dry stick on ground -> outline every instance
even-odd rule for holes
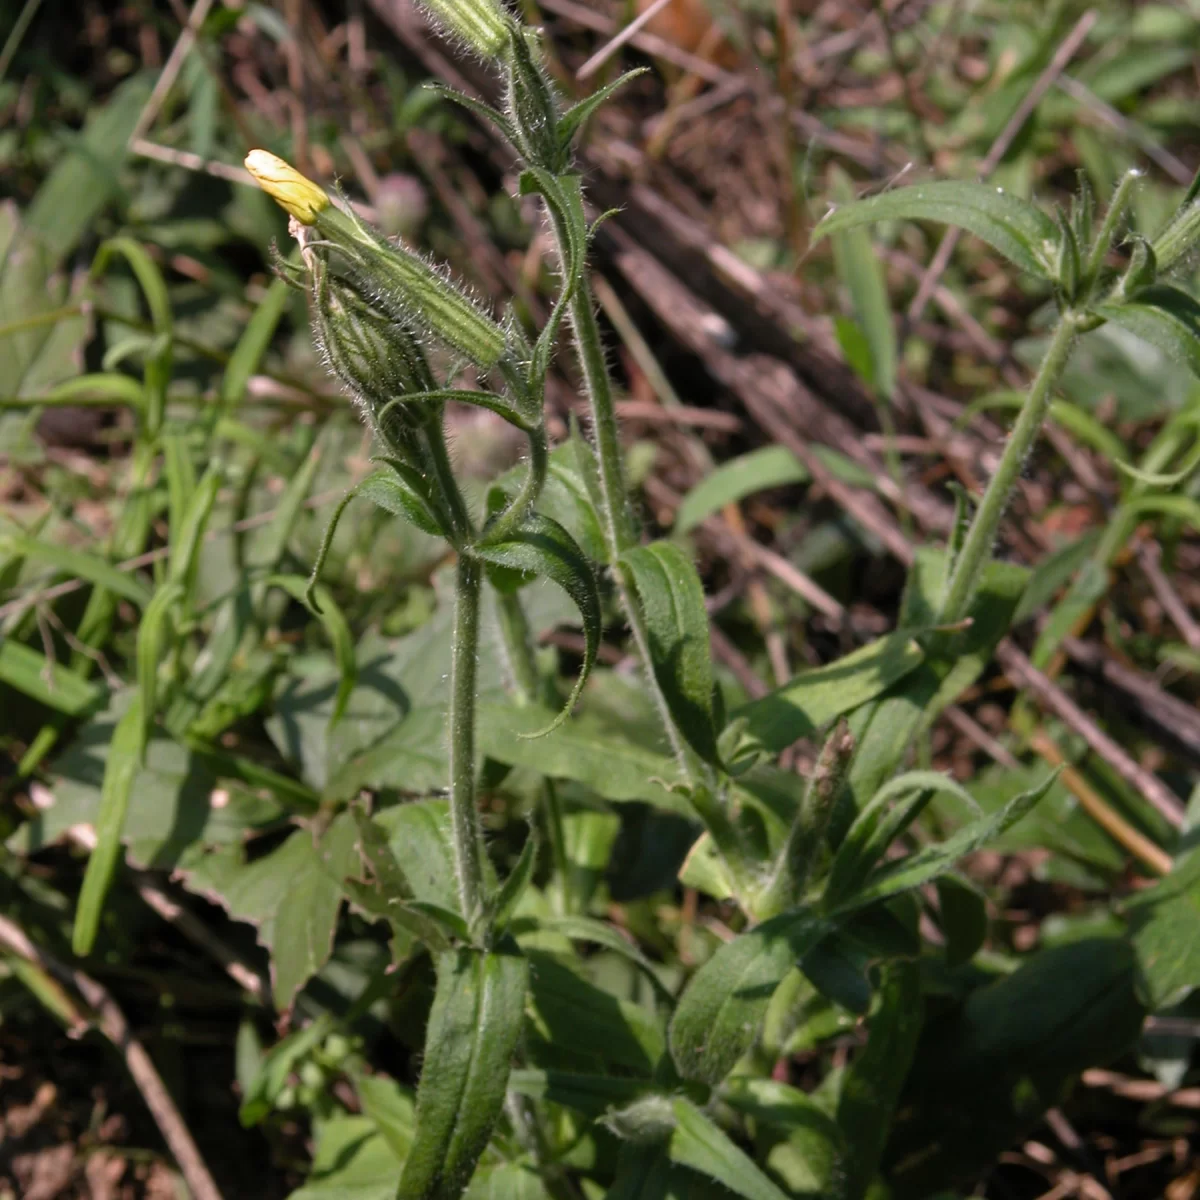
[[[97,1026],[123,1056],[130,1073],[177,1163],[194,1200],[221,1200],[221,1195],[196,1145],[148,1052],[132,1034],[122,1012],[107,990],[83,972],[65,964],[32,942],[17,923],[0,915],[0,946],[40,968],[80,995],[94,1013]]]
[[[1076,23],[1001,132],[980,165],[977,178],[982,182],[991,175],[1034,110],[1080,48],[1097,20],[1097,13],[1090,9]],[[954,227],[944,235],[906,314],[909,323],[915,323],[923,314],[959,240],[960,231]]]
[[[1138,551],[1139,561],[1157,599],[1189,647],[1200,652],[1200,624],[1193,618],[1186,605],[1163,571],[1161,565],[1161,549],[1158,543],[1141,542]]]

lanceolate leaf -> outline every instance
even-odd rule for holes
[[[504,1101],[513,1053],[522,1024],[528,977],[528,962],[516,953],[494,953],[465,949],[443,953],[437,961],[438,983],[426,1037],[424,1064],[417,1095],[416,1134],[400,1180],[397,1200],[459,1200],[490,1137]]]
[[[998,837],[1028,813],[1053,785],[1058,775],[1057,771],[1050,773],[1039,786],[1012,799],[1000,810],[965,826],[945,841],[928,847],[912,855],[886,863],[867,878],[862,888],[849,897],[837,897],[831,908],[832,915],[842,914],[922,885],[933,880],[950,869],[956,861]]]
[[[739,1147],[699,1109],[689,1100],[680,1097],[671,1104],[676,1124],[670,1139],[668,1154],[671,1160],[717,1181],[737,1196],[750,1200],[787,1200],[786,1196]]]
[[[686,495],[676,514],[675,531],[680,534],[688,532],[728,504],[736,502],[744,497],[769,488],[809,481],[810,472],[789,449],[780,445],[771,445],[739,456],[721,464]]]
[[[1138,291],[1131,301],[1119,304],[1106,304],[1098,307],[1097,313],[1154,346],[1175,362],[1189,367],[1194,374],[1200,375],[1200,303],[1180,289],[1164,284],[1156,284]]]
[[[601,622],[599,594],[591,566],[573,538],[557,521],[533,512],[520,530],[504,541],[477,546],[473,551],[488,564],[537,576],[545,576],[564,590],[580,610],[585,642],[584,655],[578,679],[563,710],[547,727],[534,733],[518,735],[525,737],[539,737],[557,728],[570,713],[594,665],[599,645]]]
[[[627,551],[620,559],[619,568],[628,572],[639,599],[648,630],[651,665],[675,723],[693,750],[706,762],[718,762],[716,722],[713,711],[714,681],[703,588],[693,562],[679,546],[661,541]]]
[[[902,1087],[911,1066],[922,1025],[920,967],[916,961],[900,959],[887,964],[877,1006],[868,1023],[869,1033],[866,1047],[858,1054],[845,1077],[836,1114],[845,1144],[852,1150],[845,1158],[846,1178],[843,1195],[846,1200],[862,1200],[876,1173]]]
[[[722,1080],[755,1042],[770,1000],[782,979],[834,926],[810,911],[798,911],[774,917],[722,946],[694,976],[678,1003],[669,1031],[670,1052],[682,1076],[715,1085]]]
[[[363,480],[357,487],[358,494],[370,500],[386,511],[406,519],[423,532],[432,536],[446,536],[447,532],[435,511],[418,472],[398,460],[387,459],[393,471],[377,473]]]
[[[573,105],[563,114],[558,123],[558,135],[562,146],[565,150],[576,133],[588,118],[620,89],[636,78],[647,73],[648,68],[639,68],[624,73],[615,80],[599,89],[591,95]]]
[[[39,651],[9,639],[0,640],[0,681],[21,691],[32,699],[68,716],[80,716],[101,703],[104,693],[102,689],[61,664],[50,661]]]
[[[77,906],[71,946],[76,955],[85,956],[91,952],[97,933],[105,899],[112,882],[121,849],[121,837],[134,777],[141,763],[145,745],[145,722],[140,698],[137,693],[116,726],[107,754],[100,804],[96,819],[96,844],[89,859]]]
[[[961,227],[989,244],[1020,268],[1044,279],[1051,279],[1059,235],[1055,222],[1037,207],[998,188],[976,183],[940,181],[889,191],[833,209],[813,231],[813,241],[865,224],[893,220],[926,220]]]

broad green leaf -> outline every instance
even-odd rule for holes
[[[145,748],[146,724],[140,696],[136,692],[116,727],[108,751],[99,807],[95,823],[96,843],[89,858],[76,909],[71,945],[75,954],[82,957],[91,953],[98,930],[105,900],[112,883],[121,851],[121,839],[134,778],[141,764]]]
[[[868,344],[871,366],[871,381],[880,396],[887,401],[895,391],[897,367],[897,347],[886,280],[881,259],[864,227],[856,226],[832,235],[835,264],[840,281],[850,296],[857,320]],[[835,169],[833,179],[834,194],[839,203],[853,203],[853,191],[848,177],[839,169]]]
[[[476,1173],[461,1200],[553,1200],[545,1185],[545,1170],[531,1162],[484,1163]]]
[[[915,1055],[904,1094],[890,1132],[884,1168],[897,1200],[920,1200],[984,1170],[1007,1147],[1021,1140],[1051,1106],[1059,1104],[1070,1080],[1087,1067],[1107,1065],[1127,1053],[1138,1038],[1146,1013],[1134,995],[1134,958],[1127,940],[1118,938],[1087,938],[1030,955],[1018,970],[970,993],[963,1004],[944,1007],[931,1016]]]
[[[537,740],[518,736],[540,730],[554,714],[534,706],[482,704],[478,713],[477,741],[483,754],[500,762],[533,768],[552,778],[570,779],[586,785],[608,801],[643,801],[684,816],[693,816],[689,803],[667,788],[677,777],[678,768],[673,759],[648,751],[611,731],[595,719],[581,716]]]
[[[621,557],[618,568],[630,578],[647,627],[651,667],[675,724],[692,749],[707,763],[718,762],[716,723],[713,708],[714,677],[712,668],[708,618],[702,585],[693,561],[681,548],[671,543],[660,541],[628,550]]]
[[[927,847],[906,857],[888,862],[870,874],[861,888],[848,898],[839,898],[833,908],[833,915],[844,913],[921,886],[950,870],[959,859],[981,848],[1002,834],[1026,815],[1048,791],[1057,778],[1057,772],[1050,772],[1040,785],[1013,798],[1000,810],[967,824],[945,841]]]
[[[671,1105],[677,1123],[670,1139],[668,1154],[672,1161],[692,1169],[722,1184],[736,1195],[749,1200],[787,1200],[786,1196],[741,1149],[698,1108],[690,1100],[678,1098]]]
[[[688,533],[710,516],[750,495],[770,488],[807,482],[811,476],[809,470],[783,445],[771,445],[738,456],[723,463],[710,473],[685,496],[678,509],[674,527],[677,534]]]
[[[407,887],[405,894],[417,900],[452,909],[457,906],[448,804],[444,799],[429,799],[400,804],[377,813],[371,823],[384,830],[393,859],[403,872]],[[399,881],[389,875],[387,887],[399,889]]]
[[[916,668],[923,658],[922,651],[909,632],[899,631],[869,644],[827,665],[806,671],[767,696],[743,706],[732,714],[734,719],[743,718],[747,721],[747,733],[772,751],[782,750],[799,738],[811,735],[837,718],[877,697]]]
[[[259,942],[270,951],[273,1000],[279,1012],[289,1011],[298,990],[322,967],[329,957],[343,896],[342,881],[354,872],[356,829],[349,814],[341,814],[317,842],[311,830],[299,828],[277,849],[249,863],[211,855],[195,868],[190,885],[213,896],[234,918],[254,924]]]
[[[536,576],[544,576],[563,589],[579,609],[584,633],[585,647],[579,676],[563,709],[543,730],[519,735],[527,738],[544,736],[560,726],[572,710],[595,663],[601,629],[600,601],[595,577],[590,564],[577,544],[564,527],[552,519],[532,512],[521,528],[510,537],[498,543],[485,542],[475,547],[474,553],[491,565]]]
[[[877,1172],[906,1076],[913,1062],[922,1025],[921,974],[917,961],[893,960],[884,968],[882,985],[874,1011],[868,1021],[867,1046],[856,1055],[842,1082],[836,1118],[845,1143],[852,1150],[845,1158],[844,1196],[849,1200],[863,1200]]]
[[[510,1074],[509,1089],[518,1095],[564,1106],[597,1118],[609,1109],[630,1103],[647,1090],[647,1080],[607,1075],[596,1075],[554,1070],[528,1069],[516,1069]]]
[[[552,1064],[590,1073],[613,1066],[649,1080],[665,1051],[665,1041],[658,1021],[647,1009],[616,996],[584,978],[576,966],[545,951],[529,949],[531,1025],[553,1056]],[[542,1061],[535,1049],[535,1061]]]
[[[983,945],[988,932],[988,917],[986,900],[982,892],[966,880],[953,873],[947,873],[936,880],[941,927],[946,940],[946,962],[952,968],[969,962]]]
[[[1052,277],[1059,235],[1054,221],[1035,206],[998,188],[977,183],[941,181],[896,189],[832,209],[813,230],[812,241],[871,223],[898,220],[924,220],[961,227],[983,240],[1023,270],[1047,280]]]
[[[1200,304],[1186,292],[1167,284],[1155,284],[1138,291],[1130,300],[1123,303],[1100,305],[1096,310],[1099,315],[1127,330],[1161,351],[1172,361],[1189,368],[1195,375],[1200,375]]]
[[[90,113],[82,132],[42,184],[25,214],[26,228],[43,242],[55,258],[68,254],[95,224],[95,220],[102,209],[122,192],[119,169],[126,156],[128,142],[150,93],[152,72],[134,76],[119,86],[103,106]]]
[[[755,1042],[771,998],[782,979],[833,927],[832,923],[806,910],[773,917],[720,947],[689,982],[678,1003],[669,1029],[670,1048],[677,1068],[684,1077],[715,1085],[721,1081]]]
[[[7,638],[0,641],[0,681],[18,690],[31,699],[67,716],[78,717],[99,706],[104,694],[100,687],[59,663],[50,661],[39,651]]]
[[[1151,1009],[1157,1011],[1177,1003],[1200,985],[1200,887],[1200,850],[1195,850],[1175,863],[1171,873],[1151,888],[1139,892],[1127,905],[1133,946],[1137,959],[1139,992]]]
[[[441,954],[437,961],[438,982],[426,1036],[423,1067],[416,1100],[416,1133],[400,1179],[397,1200],[459,1200],[473,1173],[502,1109],[513,1055],[522,1024],[529,973],[528,961],[516,953],[497,953],[464,949]]]
[[[403,1162],[409,1153],[415,1130],[415,1108],[412,1092],[391,1079],[383,1076],[354,1072],[353,1081],[364,1115],[372,1121],[390,1148],[398,1163]]]
[[[305,1185],[289,1195],[288,1200],[389,1200],[394,1200],[400,1164],[387,1140],[369,1117],[340,1114],[316,1124],[316,1150],[311,1172]]]

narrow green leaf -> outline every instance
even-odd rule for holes
[[[648,72],[648,68],[643,67],[625,72],[615,80],[601,87],[594,93],[573,105],[561,116],[558,125],[558,133],[561,146],[565,150],[586,120],[618,91],[632,81]]]
[[[143,385],[131,376],[116,372],[99,372],[80,375],[62,382],[40,395],[14,400],[13,405],[27,406],[34,405],[52,407],[65,405],[110,407],[116,404],[126,404],[139,409],[145,400]],[[8,400],[0,402],[0,407],[8,407]]]
[[[1005,832],[1025,816],[1047,792],[1059,775],[1055,770],[1038,786],[1013,798],[998,811],[966,825],[945,841],[928,847],[907,857],[889,862],[870,875],[861,889],[848,899],[841,900],[831,915],[838,915],[921,886],[945,873],[962,857],[979,849]]]
[[[168,580],[188,588],[194,573],[198,552],[220,487],[222,471],[219,465],[213,464],[205,472],[189,501],[178,529],[172,528],[168,575]]]
[[[915,669],[923,659],[921,648],[909,632],[899,631],[869,644],[827,665],[806,671],[768,695],[736,710],[732,719],[746,719],[746,732],[769,750],[780,751],[801,737],[809,736],[832,721],[875,698]]]
[[[490,565],[547,578],[565,591],[579,610],[585,639],[584,654],[579,676],[563,709],[549,725],[533,733],[520,733],[519,737],[540,738],[558,728],[571,712],[593,668],[598,650],[601,627],[601,615],[598,589],[591,565],[567,530],[556,521],[537,513],[531,513],[520,530],[501,542],[478,544],[472,552]]]
[[[677,534],[687,533],[729,504],[734,503],[749,495],[771,488],[808,482],[810,475],[808,469],[783,445],[771,445],[738,456],[721,464],[685,495],[678,509],[674,527]]]
[[[104,693],[102,689],[63,665],[48,660],[43,653],[7,638],[0,641],[0,681],[16,689],[34,701],[71,717],[83,716],[101,703]]]
[[[239,338],[226,365],[221,385],[221,404],[228,411],[242,402],[250,378],[258,368],[268,348],[291,295],[291,290],[284,280],[276,279],[270,285]]]
[[[849,293],[858,323],[863,332],[869,349],[873,385],[882,398],[890,399],[895,391],[897,368],[897,348],[886,281],[881,258],[876,252],[869,235],[863,227],[857,226],[832,235],[835,264],[840,281]],[[834,193],[840,203],[853,203],[853,192],[848,176],[837,168],[833,176]]]
[[[137,677],[139,690],[139,702],[146,724],[147,734],[157,712],[157,680],[159,667],[167,653],[173,633],[174,610],[184,597],[183,588],[177,583],[167,583],[157,592],[145,611],[138,629],[136,652]]]
[[[357,660],[355,643],[349,622],[329,591],[319,584],[314,591],[320,604],[315,610],[333,647],[339,674],[339,684],[329,723],[331,729],[342,718],[355,686],[357,678]],[[269,584],[285,591],[295,600],[303,604],[307,602],[309,582],[305,577],[297,575],[276,575],[269,578]]]
[[[756,1040],[770,1000],[782,979],[812,947],[833,928],[832,923],[809,911],[797,911],[772,918],[720,947],[693,977],[681,997],[669,1029],[671,1054],[682,1076],[715,1085],[723,1080]]]
[[[651,666],[675,724],[694,751],[707,763],[718,763],[717,730],[713,707],[714,681],[707,614],[702,583],[690,557],[677,545],[661,541],[625,551],[617,566],[630,577],[647,625]]]
[[[873,222],[899,220],[924,220],[961,227],[992,246],[1021,269],[1048,281],[1052,277],[1058,242],[1058,232],[1055,222],[1037,207],[998,188],[977,183],[938,181],[890,191],[832,209],[813,230],[813,241]]]
[[[465,948],[440,955],[437,964],[438,983],[426,1037],[423,1068],[417,1094],[415,1137],[400,1179],[397,1200],[459,1200],[488,1142],[503,1105],[513,1055],[522,1025],[529,970],[527,960],[515,953],[486,953]]]
[[[96,844],[89,858],[77,904],[72,937],[73,952],[80,957],[90,954],[94,945],[105,900],[112,883],[121,851],[121,838],[134,777],[140,767],[145,747],[145,723],[140,695],[135,693],[129,706],[117,724],[106,757],[100,804],[95,823]]]
[[[366,478],[356,487],[357,494],[367,498],[384,510],[407,520],[422,532],[433,536],[446,537],[448,532],[437,515],[420,474],[406,464],[390,459],[391,472],[380,472]]]
[[[868,1022],[868,1045],[856,1056],[842,1084],[836,1117],[846,1146],[852,1150],[845,1158],[846,1177],[843,1194],[847,1200],[863,1200],[878,1170],[903,1085],[913,1062],[922,1025],[921,978],[919,963],[909,960],[894,960],[885,967],[877,1007]]]
[[[677,1098],[671,1105],[677,1123],[670,1139],[668,1154],[671,1160],[717,1181],[736,1195],[749,1200],[787,1200],[786,1196],[741,1149],[698,1108],[689,1099]]]
[[[143,610],[150,601],[152,593],[136,576],[129,572],[120,570],[97,556],[86,552],[55,545],[33,537],[15,536],[0,539],[0,550],[13,555],[41,561],[72,577],[85,580],[130,601]]]
[[[538,854],[538,837],[535,830],[531,827],[517,862],[494,897],[492,922],[495,928],[504,929],[532,880]]]

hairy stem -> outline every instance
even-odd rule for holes
[[[1043,425],[1055,387],[1069,356],[1077,331],[1077,317],[1073,311],[1066,311],[1061,317],[1024,405],[1019,414],[999,464],[970,525],[952,575],[941,615],[941,624],[954,625],[965,619],[973,601],[1013,487]]]
[[[461,554],[456,567],[455,594],[455,621],[451,668],[450,727],[450,800],[451,832],[457,888],[462,912],[469,926],[475,927],[483,915],[482,832],[476,806],[475,783],[475,728],[479,624],[482,572],[479,562]]]

